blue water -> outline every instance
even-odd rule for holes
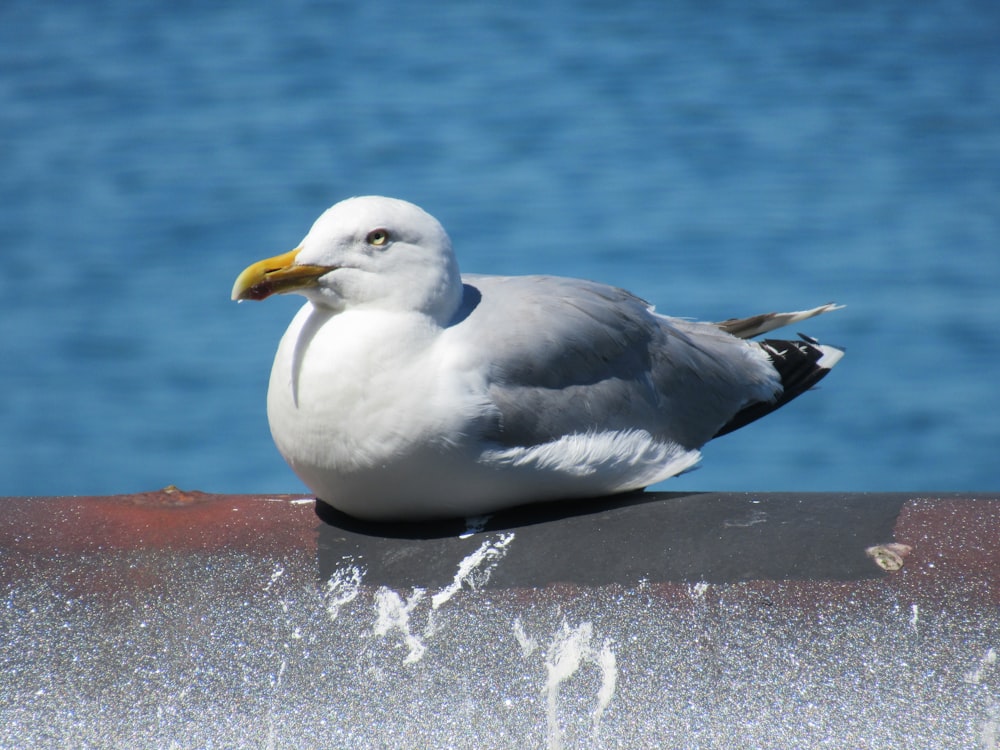
[[[225,493],[303,490],[272,446],[263,409],[274,346],[300,300],[283,298],[236,306],[228,298],[233,278],[248,262],[293,248],[323,208],[350,194],[381,193],[410,199],[437,215],[451,232],[464,270],[491,273],[549,272],[605,280],[631,289],[670,314],[712,319],[839,301],[848,308],[800,327],[820,339],[848,347],[848,356],[821,387],[768,419],[707,446],[703,468],[666,486],[675,490],[971,490],[1000,489],[1000,4],[991,1],[674,3],[656,1],[459,3],[359,2],[216,3],[48,2],[13,0],[0,4],[0,352],[0,495],[119,493],[176,485]]]

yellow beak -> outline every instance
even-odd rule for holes
[[[295,265],[294,261],[302,248],[297,248],[287,253],[259,261],[249,266],[239,274],[233,287],[231,298],[238,301],[247,300],[262,300],[273,294],[286,293],[317,286],[319,277],[334,269],[325,266],[307,265]]]

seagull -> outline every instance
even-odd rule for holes
[[[530,502],[591,498],[635,491],[694,468],[704,444],[770,413],[815,385],[843,357],[843,351],[802,335],[797,340],[749,339],[839,308],[832,303],[802,311],[765,314],[713,323],[663,316],[643,300],[622,289],[591,281],[546,275],[504,276],[461,274],[449,236],[436,219],[413,203],[388,197],[368,196],[345,199],[323,212],[295,250],[251,264],[235,279],[233,300],[262,300],[274,294],[297,293],[307,298],[278,344],[267,393],[267,416],[276,447],[296,474],[324,502],[358,519],[396,521],[475,516]]]

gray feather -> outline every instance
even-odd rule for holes
[[[752,402],[772,400],[781,390],[776,371],[751,343],[732,336],[711,323],[694,323],[655,314],[647,303],[622,289],[581,280],[546,276],[495,277],[466,275],[466,302],[449,334],[475,340],[474,350],[482,353],[481,366],[489,372],[489,392],[498,416],[486,429],[486,438],[503,445],[535,445],[583,430],[644,429],[657,436],[693,449],[705,443],[742,408]]]

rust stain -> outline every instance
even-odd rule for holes
[[[196,490],[183,490],[173,485],[169,485],[161,490],[131,494],[119,496],[123,502],[129,502],[136,505],[155,507],[187,507],[211,499],[214,495]]]
[[[936,590],[960,588],[978,591],[980,596],[985,595],[992,604],[1000,605],[1000,535],[1000,504],[994,494],[982,499],[971,497],[916,497],[905,504],[897,520],[894,535],[897,541],[913,549],[905,568],[894,579],[913,592],[929,593]]]
[[[5,500],[0,518],[0,549],[23,554],[49,555],[156,549],[206,552],[235,549],[264,554],[276,554],[289,550],[314,548],[316,523],[312,502],[296,503],[303,496],[291,495],[260,496],[216,494],[185,490],[171,486],[161,490],[114,496],[86,497],[13,498]]]

